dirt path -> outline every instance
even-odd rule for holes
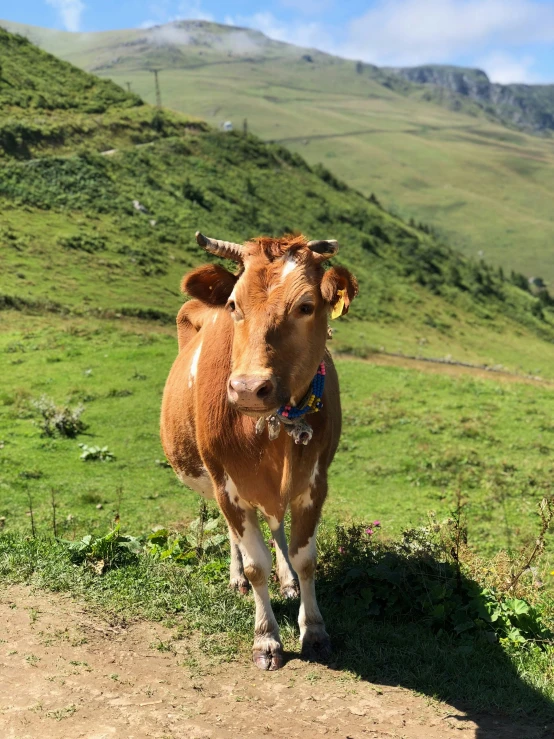
[[[523,375],[505,370],[444,360],[420,358],[381,352],[372,354],[369,358],[364,359],[340,352],[334,356],[338,359],[348,359],[354,361],[361,361],[380,366],[391,366],[450,376],[469,376],[483,379],[509,383],[528,384],[548,388],[554,387],[554,381],[536,376]]]
[[[357,739],[455,739],[538,739],[546,735],[537,728],[517,726],[493,717],[469,717],[458,710],[400,688],[370,684],[325,667],[291,659],[279,673],[261,673],[242,656],[236,662],[213,665],[203,653],[195,636],[173,641],[176,633],[158,624],[144,622],[114,628],[69,597],[18,587],[0,589],[0,736],[4,739],[121,738],[130,739],[233,739],[250,736],[313,739],[324,736]]]

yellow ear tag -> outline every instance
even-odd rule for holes
[[[341,316],[345,305],[345,289],[337,290],[337,299],[332,309],[331,316],[332,320],[337,318]]]

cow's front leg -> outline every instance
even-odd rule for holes
[[[301,601],[298,619],[303,656],[309,659],[324,660],[328,659],[331,653],[331,643],[316,600],[315,583],[315,575],[317,554],[316,547],[316,534],[321,510],[326,492],[326,483],[320,481],[319,485],[313,484],[310,491],[311,496],[300,496],[291,502],[291,534],[290,557],[299,579]],[[306,505],[306,498],[311,502]]]
[[[282,595],[287,598],[294,598],[299,596],[299,587],[298,580],[289,559],[288,547],[283,520],[278,525],[276,519],[268,518],[268,524],[272,532],[276,553],[276,567]]]
[[[283,666],[283,651],[280,639],[279,630],[271,605],[268,587],[268,579],[271,573],[272,561],[271,554],[265,543],[260,529],[256,511],[249,507],[244,511],[243,528],[242,533],[237,532],[237,536],[243,561],[244,571],[253,588],[256,611],[255,616],[255,635],[253,649],[253,660],[257,667],[264,670],[276,670]]]
[[[250,589],[250,585],[244,571],[243,560],[239,545],[239,542],[231,526],[229,526],[229,537],[231,557],[230,570],[230,581],[229,585],[232,590],[237,590],[241,595],[246,595]]]

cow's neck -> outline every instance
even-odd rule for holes
[[[267,421],[269,439],[272,441],[277,438],[283,425],[287,433],[294,439],[295,443],[304,445],[308,444],[313,435],[313,429],[305,418],[308,414],[318,412],[322,407],[322,400],[325,382],[326,368],[323,360],[319,366],[318,370],[300,403],[295,406],[288,404],[283,406],[274,414],[268,417],[261,416],[256,425],[256,433],[261,434]]]

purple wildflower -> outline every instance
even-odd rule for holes
[[[369,536],[370,536],[374,533],[372,528],[367,528],[366,530],[365,528],[365,533]]]
[[[378,527],[382,526],[381,525],[380,521],[377,520],[373,522],[373,526],[378,528]]]

